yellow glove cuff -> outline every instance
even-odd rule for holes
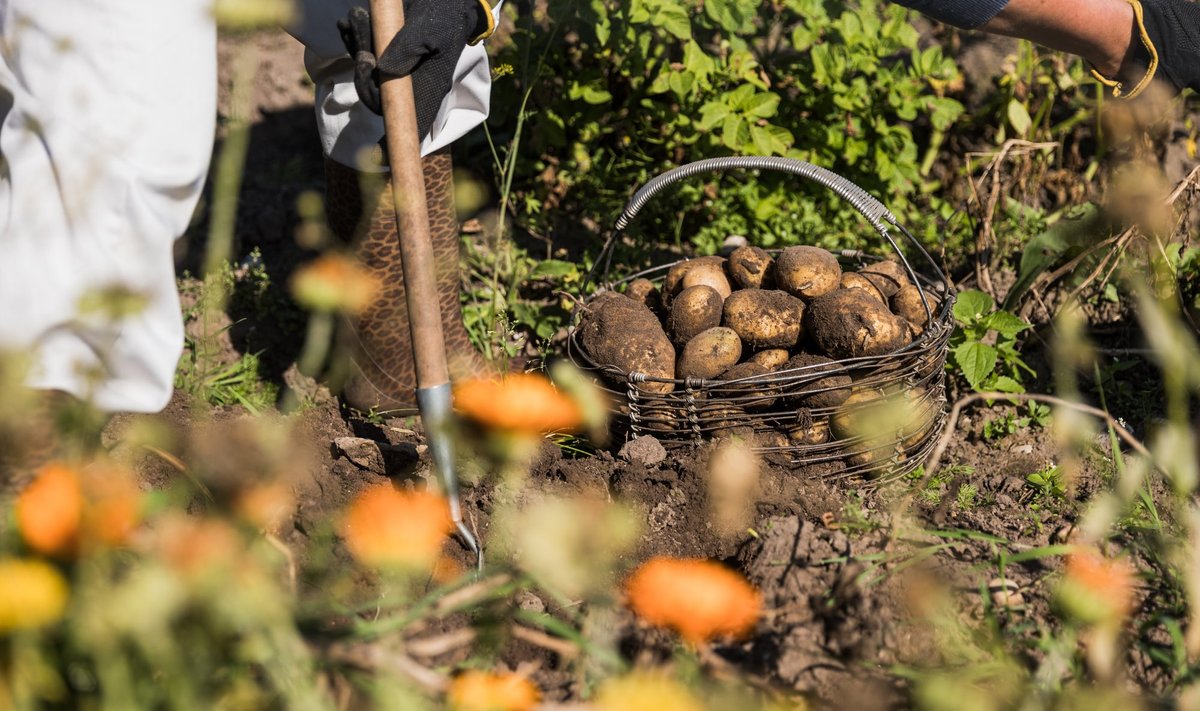
[[[496,24],[491,5],[485,0],[478,0],[483,13],[486,17],[487,26],[485,30],[477,36],[468,41],[468,45],[475,45],[491,36],[495,32]]]
[[[1127,0],[1132,7],[1139,32],[1140,40],[1150,56],[1150,61],[1145,74],[1139,82],[1130,91],[1126,92],[1123,83],[1103,76],[1096,69],[1092,68],[1091,73],[1100,83],[1112,90],[1113,97],[1119,99],[1133,99],[1143,92],[1150,84],[1156,74],[1159,64],[1159,58],[1157,50],[1150,38],[1144,24],[1143,8],[1139,0]]]

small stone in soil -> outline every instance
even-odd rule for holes
[[[383,469],[383,456],[378,443],[370,439],[354,437],[339,437],[332,442],[335,455],[341,455],[357,466],[363,469],[379,471]]]
[[[662,444],[655,438],[649,435],[643,435],[627,442],[619,451],[618,457],[632,464],[641,464],[647,467],[655,466],[666,459],[666,451]]]

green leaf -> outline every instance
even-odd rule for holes
[[[991,296],[981,291],[975,290],[968,290],[958,294],[957,300],[953,308],[953,315],[958,322],[965,325],[972,323],[991,313],[995,307],[995,303]]]
[[[1010,124],[1019,136],[1025,136],[1028,132],[1032,125],[1032,119],[1026,108],[1020,101],[1014,99],[1009,102],[1007,109],[1007,116]]]
[[[775,115],[780,101],[780,97],[772,92],[756,93],[738,104],[737,108],[749,115],[759,118],[770,118]]]
[[[558,277],[566,277],[578,273],[578,264],[569,261],[550,259],[539,261],[529,274],[534,278],[545,277],[549,278]]]
[[[980,323],[989,329],[997,331],[1002,337],[1011,339],[1024,330],[1030,327],[1028,323],[1016,316],[1006,311],[995,311],[984,318]]]
[[[1021,383],[1008,376],[998,376],[989,383],[988,389],[1008,393],[1022,393],[1026,390]]]
[[[662,28],[679,39],[684,40],[692,39],[690,19],[685,9],[677,5],[666,5],[660,9],[659,13],[653,18],[654,24]]]
[[[997,361],[998,353],[994,347],[973,340],[965,342],[953,350],[953,358],[972,389],[978,390],[980,385],[994,370]]]
[[[1030,239],[1023,252],[1016,281],[1010,289],[1004,301],[1004,308],[1011,311],[1040,275],[1050,268],[1072,257],[1090,244],[1108,237],[1109,231],[1103,227],[1103,216],[1095,203],[1089,203],[1073,211],[1048,230]],[[1094,263],[1080,264],[1081,269],[1093,269]]]
[[[790,133],[779,127],[771,126],[763,127],[756,125],[751,125],[750,130],[751,139],[758,152],[763,155],[781,155],[787,151],[791,137]]]

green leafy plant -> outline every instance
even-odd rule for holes
[[[1067,489],[1062,467],[1051,464],[1042,469],[1032,473],[1026,477],[1027,483],[1033,487],[1041,497],[1060,499],[1065,497]]]
[[[951,362],[972,389],[981,392],[991,391],[1013,393],[1024,392],[1023,375],[1034,375],[1034,371],[1023,361],[1017,349],[1019,335],[1031,326],[1026,321],[1007,311],[997,309],[994,299],[984,292],[972,290],[960,293],[952,311],[958,327],[951,340]]]
[[[1014,434],[1027,427],[1033,426],[1044,427],[1049,420],[1051,413],[1050,407],[1046,404],[1028,401],[1025,408],[1027,414],[1020,416],[1018,412],[1009,412],[1000,417],[988,419],[984,424],[983,435],[985,440],[992,441]]]
[[[956,65],[937,44],[922,47],[907,10],[874,0],[844,6],[809,0],[757,3],[744,0],[637,0],[633,2],[553,0],[519,19],[518,41],[497,59],[519,69],[499,80],[490,130],[492,145],[501,145],[520,130],[525,134],[517,149],[490,167],[510,189],[510,209],[519,224],[540,235],[585,224],[610,225],[633,189],[656,174],[687,161],[732,154],[781,155],[807,160],[842,173],[879,197],[932,241],[945,236],[932,215],[947,217],[955,208],[933,197],[938,185],[922,173],[922,156],[933,154],[964,108],[950,93],[962,82]],[[829,247],[863,246],[864,226],[852,208],[825,191],[776,175],[737,175],[683,186],[642,213],[643,230],[712,253],[728,233],[748,234],[757,245],[772,246],[809,242]],[[574,215],[571,226],[559,222],[562,213]],[[764,37],[765,26],[780,30]]]

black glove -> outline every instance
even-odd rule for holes
[[[344,43],[355,63],[355,86],[361,100],[373,113],[382,114],[379,86],[381,74],[397,76],[412,75],[418,125],[421,139],[428,134],[443,99],[451,89],[454,69],[465,46],[477,43],[491,34],[494,29],[493,17],[487,0],[405,0],[405,24],[379,56],[375,56],[369,12],[365,8],[355,7],[337,24]]]
[[[1113,89],[1114,97],[1131,99],[1141,93],[1156,75],[1166,80],[1179,92],[1187,88],[1200,92],[1200,4],[1189,0],[1142,0],[1132,3],[1135,15],[1135,35],[1132,65],[1129,71],[1123,70],[1122,82],[1095,75],[1101,82]]]

